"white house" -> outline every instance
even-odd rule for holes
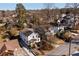
[[[22,40],[28,45],[30,45],[32,43],[36,43],[40,42],[40,37],[38,33],[30,31],[25,31],[27,32],[21,32],[20,35],[21,40]]]
[[[28,37],[28,41],[34,40],[36,42],[40,42],[40,38],[38,33],[32,32]]]
[[[58,26],[60,27],[53,26],[55,27],[50,27],[49,30],[51,34],[52,32],[53,36],[55,34],[60,30],[64,30],[64,26]]]
[[[67,14],[62,14],[61,17],[65,17],[66,15]]]

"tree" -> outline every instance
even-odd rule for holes
[[[79,3],[66,3],[65,8],[72,8],[73,9],[74,17],[76,16],[77,12],[77,8],[79,7]]]
[[[5,11],[3,9],[2,13],[2,17],[5,17]]]
[[[47,21],[48,20],[50,20],[51,16],[52,16],[50,10],[51,12],[52,6],[54,10],[55,6],[56,7],[54,3],[45,3],[44,6],[46,10]],[[54,16],[54,11],[53,14]]]
[[[79,3],[66,3],[65,8],[78,8],[79,7]]]
[[[72,9],[73,17],[74,15],[74,20],[72,28],[72,30],[75,26],[76,21],[77,23],[77,18],[76,17],[79,12],[78,13],[79,3],[68,3],[64,6],[67,7],[65,8]]]
[[[33,19],[32,20],[34,25],[39,26],[39,21],[40,23],[39,19],[39,16],[38,15],[33,13]]]
[[[27,23],[26,16],[26,10],[24,6],[22,5],[24,4],[18,3],[16,6],[16,10],[18,22],[18,25],[22,28],[25,26],[22,24]]]

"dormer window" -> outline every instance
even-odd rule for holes
[[[33,37],[34,39],[34,36]]]

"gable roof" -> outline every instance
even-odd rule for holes
[[[12,50],[14,50],[16,48],[20,48],[19,43],[17,39],[13,40],[10,41],[5,43],[7,48],[7,49]]]
[[[14,50],[16,48],[20,48],[19,44],[17,39],[16,39],[14,40],[13,40],[5,42],[0,42],[0,49],[5,45],[8,51],[9,50]]]
[[[5,42],[0,42],[0,55],[7,55],[11,53],[9,52],[13,53],[13,50],[14,52],[17,47],[17,49],[20,48],[19,44],[17,39],[14,40],[12,40]],[[6,53],[6,51],[7,51],[7,52]]]
[[[23,33],[25,34],[23,35],[28,36],[34,32],[30,31],[27,31]]]

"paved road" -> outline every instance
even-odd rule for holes
[[[69,53],[69,43],[65,43],[65,44],[58,47],[46,54],[48,56],[57,56],[68,55]],[[72,43],[71,46],[71,55],[74,51],[75,52],[74,46],[75,47],[79,47],[79,45],[75,44]]]

